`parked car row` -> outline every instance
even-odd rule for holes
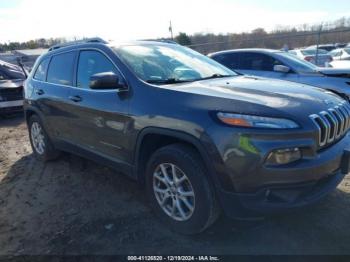
[[[297,56],[302,59],[321,67],[340,67],[340,65],[343,69],[346,65],[350,69],[350,63],[334,63],[334,61],[350,61],[350,45],[342,44],[336,45],[324,45],[314,46],[310,46],[310,47],[291,50],[288,52]]]
[[[93,39],[56,46],[39,58],[25,83],[25,94],[24,107],[31,145],[35,156],[42,161],[53,160],[62,151],[68,151],[102,163],[130,176],[146,188],[146,193],[155,214],[173,230],[186,234],[199,233],[214,223],[222,211],[230,217],[244,219],[257,219],[272,213],[311,204],[319,200],[335,189],[349,171],[350,161],[350,107],[347,99],[348,90],[344,72],[320,70],[311,64],[285,52],[257,49],[225,51],[205,56],[185,47],[172,43],[152,41],[140,41],[116,44]],[[330,81],[322,87],[336,91],[332,92],[305,83],[322,86],[325,81]]]
[[[289,53],[298,56],[298,57],[311,63],[321,67],[328,67],[330,63],[333,59],[331,55],[326,50],[320,49],[297,49],[295,50],[290,50]]]
[[[261,49],[241,49],[239,50],[231,50],[218,52],[210,54],[208,56],[229,68],[240,73],[244,74],[290,81],[314,86],[330,90],[337,93],[347,99],[350,97],[350,70],[341,69],[325,68],[318,67],[313,64],[303,60],[287,52],[277,50]]]

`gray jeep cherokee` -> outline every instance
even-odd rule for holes
[[[92,39],[53,47],[38,59],[25,84],[25,96],[24,107],[33,151],[37,158],[46,161],[57,157],[60,151],[70,152],[103,163],[128,175],[144,185],[151,205],[157,215],[173,229],[188,234],[201,232],[213,223],[222,210],[229,216],[235,218],[256,218],[270,213],[313,203],[335,189],[349,169],[349,147],[350,107],[345,100],[331,92],[295,83],[240,75],[194,51],[176,44],[147,41],[133,42],[122,44],[110,44],[98,39]]]

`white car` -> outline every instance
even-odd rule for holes
[[[317,49],[294,49],[296,50],[291,50],[288,52],[302,59],[312,63],[320,67],[328,67],[330,62],[333,60],[332,58],[327,51],[319,48],[317,53]],[[316,57],[317,54],[317,59]]]
[[[333,68],[345,69],[349,69],[350,71],[350,60],[335,60],[331,62],[330,65]]]
[[[350,60],[350,47],[346,47],[344,48],[339,48],[331,51],[330,53],[328,54],[332,56],[333,60]]]

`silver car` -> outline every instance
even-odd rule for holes
[[[311,49],[297,49],[293,50],[290,50],[289,53],[290,53],[297,56],[302,59],[309,62],[321,67],[329,67],[329,63],[333,60],[331,55],[330,55],[328,51],[321,49]]]
[[[331,52],[328,54],[332,56],[333,60],[350,60],[350,47],[345,47],[347,48],[339,48],[331,51]]]
[[[350,70],[345,69],[323,68],[318,67],[293,55],[283,51],[264,49],[239,49],[237,50],[230,50],[209,54],[208,56],[229,68],[237,72],[244,74],[277,79],[301,83],[331,90],[341,95],[350,97]]]

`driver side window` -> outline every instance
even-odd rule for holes
[[[265,54],[255,53],[242,53],[240,58],[241,64],[241,69],[245,70],[266,71],[274,71],[274,66],[277,65],[283,65],[281,62],[272,57]]]
[[[79,57],[77,73],[77,87],[87,89],[89,88],[90,81],[90,77],[95,74],[99,73],[108,72],[112,72],[121,77],[118,71],[114,65],[106,56],[101,53],[97,51],[91,50],[86,51],[81,51]]]

